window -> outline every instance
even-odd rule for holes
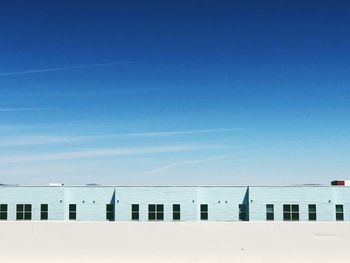
[[[286,221],[298,221],[299,219],[299,205],[293,204],[287,204],[283,205],[283,219]]]
[[[201,204],[200,207],[200,216],[201,220],[208,220],[208,204]]]
[[[0,220],[7,220],[7,216],[8,206],[7,204],[0,204]]]
[[[139,204],[132,204],[131,211],[132,209],[131,214],[131,219],[134,220],[139,220]]]
[[[41,204],[41,214],[40,216],[41,220],[48,220],[48,204]]]
[[[273,221],[274,219],[274,205],[272,204],[266,204],[266,220],[269,221]]]
[[[17,207],[16,216],[16,220],[31,220],[31,216],[32,206],[31,204],[17,204],[16,209]]]
[[[76,220],[76,216],[77,210],[76,204],[69,204],[69,220]]]
[[[173,220],[179,220],[181,219],[180,210],[180,204],[173,204]]]
[[[242,221],[247,221],[247,212],[246,205],[244,204],[239,204],[239,220]]]
[[[308,207],[309,221],[316,221],[317,219],[316,208],[316,204],[309,204]]]
[[[106,204],[106,220],[110,221],[114,221],[114,205],[112,204]]]
[[[344,220],[343,205],[342,205],[339,204],[335,206],[336,210],[336,220],[338,221],[342,221]]]
[[[155,220],[164,220],[164,205],[160,204],[149,204],[149,210],[148,219],[152,221]]]

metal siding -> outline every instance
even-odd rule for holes
[[[200,209],[200,204],[208,204],[208,220],[213,221],[239,221],[239,206],[244,200],[245,195],[247,191],[247,187],[198,187],[198,204],[197,208],[198,214],[197,218],[200,220],[200,215],[199,217]]]
[[[335,204],[344,204],[344,221],[350,221],[350,187],[343,187],[331,186],[327,187],[309,186],[274,187],[249,187],[249,192],[247,187],[226,186],[208,187],[203,186],[185,187],[150,187],[126,187],[110,186],[106,187],[94,186],[89,187],[85,186],[60,186],[56,187],[38,186],[29,187],[19,186],[0,186],[0,203],[8,204],[8,220],[16,220],[16,204],[32,204],[32,220],[40,220],[40,204],[49,204],[49,220],[68,220],[69,203],[77,204],[77,220],[88,221],[106,221],[106,204],[115,202],[115,221],[131,221],[131,204],[140,204],[140,221],[148,221],[148,204],[164,204],[164,221],[172,221],[172,204],[181,204],[181,221],[191,221],[200,220],[200,204],[208,204],[209,210],[209,221],[234,221],[239,220],[239,212],[238,205],[244,203],[248,205],[249,219],[253,221],[266,221],[266,204],[274,204],[274,216],[276,221],[283,221],[283,204],[299,204],[300,221],[308,221],[308,204],[317,204],[317,221],[335,221]]]
[[[62,188],[50,187],[0,187],[0,203],[8,204],[8,220],[16,220],[16,204],[32,204],[32,220],[40,220],[40,204],[48,204],[49,214],[49,220],[62,220],[64,219],[63,215],[64,213],[63,209],[64,207],[60,200],[63,199],[63,193]]]
[[[77,204],[77,221],[106,221],[106,204],[110,204],[112,200],[115,187],[94,187],[64,187],[65,199],[65,219],[69,221],[69,204]]]
[[[249,188],[251,204],[250,205],[250,219],[253,221],[262,221],[266,220],[266,204],[274,204],[275,214],[275,221],[283,221],[283,204],[299,204],[299,216],[301,221],[308,221],[308,204],[316,204],[317,208],[317,221],[330,221],[334,220],[334,208],[333,192],[338,190],[333,187],[251,187]]]
[[[172,204],[181,204],[181,221],[189,221],[196,220],[196,208],[197,204],[196,191],[196,187],[116,187],[116,198],[118,201],[116,208],[116,221],[126,221],[131,220],[131,204],[140,204],[140,221],[148,221],[148,204],[164,204],[164,221],[172,221]]]

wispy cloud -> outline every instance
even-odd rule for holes
[[[163,137],[172,136],[191,135],[199,134],[212,133],[218,133],[234,131],[241,129],[239,128],[227,128],[223,129],[207,129],[195,130],[175,131],[168,131],[152,132],[134,133],[130,133],[126,134],[127,136],[136,137]]]
[[[103,67],[115,65],[126,64],[134,63],[130,61],[120,61],[118,62],[98,63],[94,64],[90,64],[73,66],[57,67],[41,69],[35,69],[20,71],[4,72],[0,72],[0,77],[5,76],[10,76],[21,75],[32,74],[50,72],[67,70],[74,69],[81,69],[88,68]]]
[[[170,170],[183,166],[198,164],[210,162],[218,160],[222,160],[231,157],[231,155],[224,155],[220,156],[216,156],[204,159],[192,160],[184,161],[180,162],[176,162],[165,166],[159,167],[145,172],[142,174],[151,174],[163,172],[169,170]]]
[[[51,108],[35,107],[13,107],[9,108],[0,108],[0,112],[21,112],[34,111],[51,110],[55,108]]]
[[[135,137],[140,138],[168,137],[182,136],[189,135],[195,135],[211,133],[217,133],[228,132],[238,130],[238,128],[230,128],[228,129],[206,129],[198,130],[176,131],[163,131],[155,132],[133,133],[107,134],[97,135],[75,136],[33,136],[11,137],[3,137],[0,141],[0,147],[19,146],[34,145],[57,144],[61,144],[78,142],[104,139],[131,138]]]
[[[120,148],[104,149],[90,150],[69,152],[53,153],[42,154],[20,155],[12,156],[0,157],[0,164],[10,164],[28,162],[49,161],[68,160],[90,158],[106,157],[117,156],[126,156],[148,154],[166,153],[177,152],[184,152],[200,150],[207,149],[214,149],[219,148],[224,146],[216,145],[170,145],[166,146],[150,147]]]

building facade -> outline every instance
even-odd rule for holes
[[[350,221],[350,187],[337,185],[331,186],[101,186],[97,185],[75,186],[21,186],[1,185],[0,190],[0,220],[37,220],[46,220],[67,221],[71,220],[86,221],[193,221],[199,220],[222,221]]]

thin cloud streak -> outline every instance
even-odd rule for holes
[[[226,128],[224,129],[207,129],[197,130],[177,131],[166,131],[156,132],[136,133],[132,133],[126,134],[127,136],[136,137],[161,137],[172,136],[191,135],[198,134],[213,133],[217,133],[233,131],[241,129],[239,128]]]
[[[0,112],[23,112],[32,111],[36,111],[51,110],[55,108],[50,108],[34,107],[20,107],[18,108],[0,108]]]
[[[178,162],[164,166],[154,169],[144,172],[144,174],[151,174],[158,173],[170,170],[183,166],[191,165],[196,164],[211,162],[213,161],[226,159],[232,156],[230,155],[225,155],[221,156],[217,156],[209,158],[196,160],[193,160]]]
[[[151,147],[127,148],[122,148],[102,149],[81,151],[56,153],[38,154],[17,156],[13,156],[0,158],[0,165],[7,164],[30,162],[49,161],[68,160],[90,158],[106,157],[119,156],[127,156],[147,154],[167,153],[178,152],[186,152],[207,149],[216,149],[224,146],[218,145],[170,145],[168,146]]]
[[[0,77],[5,76],[10,76],[21,75],[32,74],[49,72],[60,71],[68,70],[73,69],[82,69],[86,68],[103,67],[115,65],[126,64],[134,63],[130,61],[120,61],[118,62],[101,63],[82,65],[74,66],[58,67],[42,69],[32,70],[19,71],[9,72],[2,72],[0,73]]]
[[[113,134],[98,135],[76,136],[38,136],[16,137],[8,137],[2,141],[0,139],[0,147],[18,146],[35,145],[57,144],[61,144],[79,142],[95,140],[107,139],[128,138],[132,137],[143,138],[166,137],[170,137],[201,134],[216,133],[228,132],[232,131],[239,130],[239,128],[229,128],[225,129],[207,129],[199,130],[177,131],[167,131],[153,132],[135,133]]]

